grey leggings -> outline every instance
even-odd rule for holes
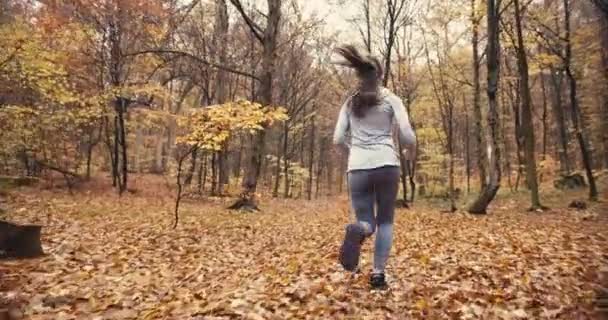
[[[376,232],[374,255],[374,272],[384,272],[387,260],[391,249],[393,237],[393,226],[395,202],[397,196],[400,173],[399,167],[393,166],[386,166],[378,168],[365,170],[357,170],[349,172],[348,177],[352,206],[355,212],[358,223],[366,228],[368,237]],[[376,211],[374,214],[374,205],[376,205]]]

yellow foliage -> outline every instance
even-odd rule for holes
[[[244,100],[239,100],[225,104],[206,107],[201,110],[197,110],[187,117],[182,117],[178,118],[178,123],[186,134],[177,138],[177,143],[196,145],[202,149],[220,151],[224,143],[233,133],[241,131],[253,133],[257,131],[262,130],[276,121],[284,121],[288,119],[286,108],[278,107],[265,107],[260,104]]]
[[[74,156],[84,132],[92,126],[103,114],[102,107],[106,100],[105,96],[82,95],[75,91],[63,66],[61,54],[47,47],[40,33],[34,32],[31,26],[20,21],[0,26],[0,46],[7,49],[0,51],[0,95],[6,92],[8,99],[4,105],[0,105],[0,149],[5,155],[24,151],[34,155],[59,161],[66,161],[69,157]]]
[[[7,83],[4,89],[23,90],[38,96],[42,99],[51,100],[61,104],[76,102],[78,98],[70,89],[66,80],[67,72],[55,62],[60,58],[60,54],[52,50],[46,49],[40,35],[32,30],[27,24],[17,21],[17,22],[0,26],[0,45],[3,49],[0,53],[0,83]]]

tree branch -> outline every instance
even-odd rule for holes
[[[15,48],[14,52],[11,53],[4,61],[0,62],[0,68],[3,68],[5,64],[8,64],[17,54],[20,50],[21,49],[21,45],[19,45],[19,46]]]
[[[264,41],[263,33],[263,29],[250,18],[245,11],[240,1],[241,0],[230,0],[230,2],[234,5],[249,27],[251,31],[254,35],[260,42]]]
[[[42,161],[43,160],[34,159],[35,162],[40,166],[48,169],[54,171],[58,172],[64,175],[64,176],[68,176],[72,177],[76,179],[81,179],[81,176],[75,173],[61,168],[46,162]]]
[[[147,54],[171,54],[180,56],[188,58],[205,65],[231,73],[248,77],[258,81],[261,81],[258,77],[250,73],[243,71],[238,70],[212,62],[205,60],[190,53],[175,50],[155,49],[150,50],[146,50],[129,53],[123,56],[135,56]]]

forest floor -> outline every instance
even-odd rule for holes
[[[371,262],[371,240],[365,244],[360,275],[344,272],[337,262],[337,251],[350,213],[346,197],[312,201],[263,200],[260,213],[237,213],[225,210],[227,200],[188,201],[184,203],[179,226],[172,230],[172,195],[167,193],[130,195],[119,198],[111,193],[88,191],[70,195],[64,192],[23,189],[9,193],[7,219],[20,223],[43,224],[43,245],[46,255],[40,259],[0,261],[0,304],[18,306],[26,319],[393,319],[601,319],[593,305],[601,275],[608,271],[608,217],[605,200],[582,212],[567,208],[568,202],[583,194],[554,195],[545,202],[553,208],[546,212],[526,212],[527,199],[522,196],[504,197],[493,205],[490,214],[478,217],[462,213],[441,213],[439,209],[420,203],[410,210],[402,209],[397,212],[394,245],[388,271],[390,291],[371,291],[367,283]]]

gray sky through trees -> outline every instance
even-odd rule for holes
[[[356,32],[349,20],[354,18],[356,16],[359,9],[359,3],[355,1],[340,1],[312,0],[308,1],[304,0],[299,0],[306,15],[315,15],[324,19],[328,32],[337,32],[339,35],[341,40],[346,40]]]

